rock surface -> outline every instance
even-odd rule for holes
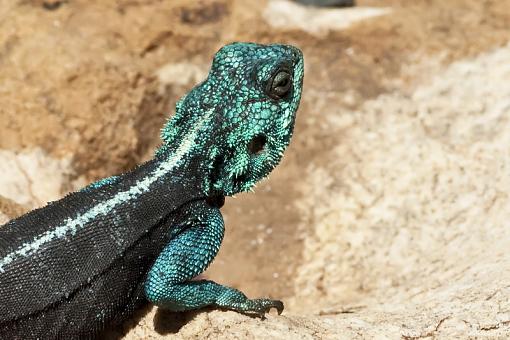
[[[287,0],[274,0],[269,2],[263,13],[264,19],[273,27],[280,29],[298,29],[320,37],[325,37],[329,31],[341,30],[349,27],[356,23],[372,17],[388,14],[392,11],[387,8],[373,8],[369,7],[336,9],[334,8],[318,8],[302,6],[294,2]]]
[[[286,301],[285,314],[262,321],[230,312],[214,311],[174,314],[152,308],[108,335],[130,339],[230,339],[479,338],[510,338],[510,227],[510,118],[510,1],[451,0],[412,1],[358,0],[359,8],[330,11],[296,7],[303,17],[315,18],[300,26],[280,8],[293,5],[286,1],[52,1],[32,0],[17,2],[0,0],[0,150],[0,196],[0,223],[97,178],[120,172],[149,157],[159,141],[158,132],[177,99],[206,75],[213,52],[228,41],[287,42],[301,47],[306,59],[305,89],[294,140],[281,166],[252,194],[228,200],[224,212],[228,232],[218,258],[204,276],[237,287],[253,297],[269,295]],[[343,26],[328,20],[333,16],[346,21],[367,15],[366,7],[381,15]]]
[[[55,200],[64,193],[74,188],[71,183],[70,178],[74,174],[69,157],[61,159],[56,159],[49,156],[41,149],[37,148],[22,152],[18,152],[7,150],[0,150],[0,172],[2,175],[0,178],[0,191],[1,195],[21,205],[32,208],[39,207],[45,205],[47,201]]]

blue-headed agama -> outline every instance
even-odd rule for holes
[[[0,228],[0,339],[61,339],[94,338],[104,329],[129,318],[133,311],[148,302],[172,311],[184,311],[210,306],[262,317],[273,307],[282,313],[282,301],[267,299],[248,299],[241,291],[207,280],[191,280],[206,269],[218,252],[224,233],[224,224],[220,210],[226,196],[250,190],[277,165],[290,141],[301,96],[303,77],[303,57],[299,49],[286,45],[262,45],[250,43],[234,43],[225,46],[216,53],[208,77],[177,102],[175,114],[161,130],[162,143],[152,159],[126,173],[104,179],[11,221]]]

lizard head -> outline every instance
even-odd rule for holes
[[[216,192],[227,196],[249,190],[260,180],[267,176],[280,161],[293,133],[296,112],[300,101],[303,78],[303,55],[296,47],[281,45],[262,45],[246,43],[234,43],[224,47],[216,54],[207,82],[212,83],[217,95],[212,97],[217,100],[215,107],[217,133],[212,138],[209,150],[210,170],[203,186],[211,192]]]
[[[203,125],[195,143],[199,153],[204,157],[199,163],[205,166],[205,174],[201,186],[206,195],[228,196],[251,189],[256,183],[268,175],[281,159],[293,133],[296,112],[300,103],[303,79],[303,56],[299,49],[286,45],[263,45],[251,43],[232,43],[221,48],[215,55],[211,69],[206,80],[194,88],[178,102],[176,114],[163,129],[162,136],[164,141],[163,150],[169,145],[180,145],[187,139],[187,135],[199,125]]]

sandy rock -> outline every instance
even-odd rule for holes
[[[23,152],[17,152],[6,150],[0,150],[0,186],[0,195],[10,199],[21,205],[32,207],[38,207],[43,205],[50,201],[56,200],[71,189],[70,178],[74,174],[69,157],[62,159],[56,159],[49,156],[42,150],[38,148],[31,150],[27,150]]]
[[[8,216],[2,212],[0,212],[0,225],[7,223],[10,219],[9,216]]]
[[[210,56],[218,46],[213,38],[217,35],[218,26],[228,13],[228,4],[224,1],[215,1],[208,5],[183,1],[167,1],[145,6],[142,2],[122,1],[47,1],[33,0],[18,2],[0,0],[0,71],[2,78],[0,89],[0,148],[20,151],[25,148],[42,147],[53,157],[62,158],[72,153],[75,168],[93,178],[109,175],[133,166],[158,138],[145,132],[155,126],[159,129],[171,110],[175,100],[173,90],[182,95],[186,90],[172,86],[164,86],[162,94],[155,72],[169,62],[193,63],[189,56],[205,49]],[[196,25],[204,26],[206,30],[195,30]],[[184,84],[187,90],[191,84]]]
[[[182,314],[170,313],[156,313],[154,309],[144,319],[123,338],[130,340],[145,338],[150,334],[150,338],[159,339],[276,339],[315,339],[319,336],[324,339],[344,339],[355,336],[356,332],[345,328],[337,327],[340,316],[328,316],[306,317],[295,315],[268,315],[265,320],[247,317],[230,311],[214,311]],[[151,329],[156,329],[157,333],[152,332]]]
[[[11,219],[19,216],[28,211],[29,207],[19,204],[5,197],[0,195],[0,225],[1,225],[7,222]]]
[[[267,6],[263,12],[263,17],[272,27],[282,29],[298,29],[319,37],[323,37],[330,31],[346,29],[355,23],[370,18],[387,14],[392,11],[388,8],[379,8],[361,7],[337,9],[327,8],[327,9],[304,6],[288,0],[274,0],[268,2]]]
[[[330,305],[332,301],[366,306],[357,316],[376,325],[390,324],[404,337],[421,337],[427,334],[452,337],[463,334],[473,336],[510,334],[509,301],[510,256],[507,250],[510,237],[510,200],[507,193],[510,189],[510,155],[507,150],[510,143],[510,87],[505,85],[510,81],[510,68],[506,62],[510,56],[510,45],[477,58],[460,61],[443,70],[410,93],[387,94],[368,102],[357,111],[344,113],[351,119],[329,116],[328,120],[344,134],[342,143],[337,145],[328,166],[323,168],[309,167],[302,185],[305,199],[297,204],[316,228],[305,243],[304,261],[297,278],[295,305],[298,310],[310,311],[309,305],[320,307]]]

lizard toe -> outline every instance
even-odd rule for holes
[[[263,299],[255,299],[257,300],[253,300],[255,306],[254,311],[256,314],[263,318],[266,313],[269,313],[272,308],[276,309],[279,315],[283,312],[284,307],[283,302],[279,300]]]

